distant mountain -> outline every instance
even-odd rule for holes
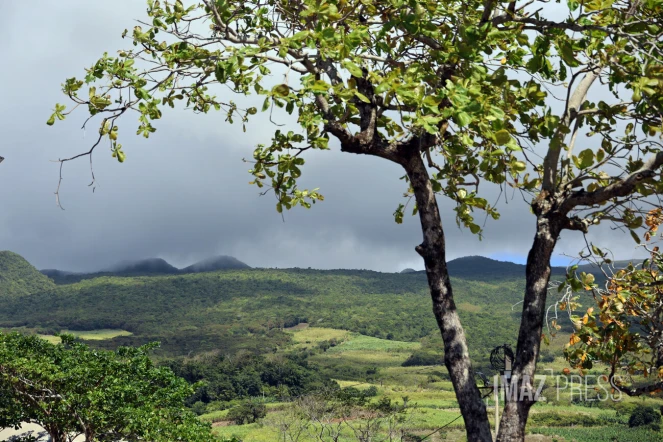
[[[65,277],[76,274],[75,272],[63,271],[55,269],[43,269],[38,271],[42,272],[41,273],[52,279],[64,278]]]
[[[416,273],[417,271],[411,268],[405,268],[400,272],[401,274],[412,273]]]
[[[163,259],[159,258],[153,258],[134,261],[124,261],[98,272],[84,273],[72,272],[54,269],[46,269],[39,271],[44,275],[50,278],[57,284],[70,284],[78,282],[82,280],[106,276],[150,276],[183,274],[209,272],[221,270],[233,270],[250,269],[250,266],[230,256],[217,256],[200,261],[183,269],[179,269],[173,266]]]
[[[48,291],[56,287],[53,282],[40,272],[22,257],[15,253],[7,251],[0,251],[0,299],[5,298],[14,298],[23,297],[32,294]]]
[[[423,271],[404,273],[385,273],[360,270],[252,269],[233,258],[219,256],[179,270],[159,258],[117,265],[109,272],[78,274],[56,271],[46,271],[59,283],[57,287],[18,255],[2,252],[0,258],[0,327],[22,327],[81,330],[110,328],[128,330],[134,336],[113,340],[114,344],[137,345],[156,340],[162,342],[164,351],[180,354],[218,349],[226,351],[258,345],[273,348],[283,337],[273,329],[305,323],[348,330],[366,335],[397,340],[417,340],[436,333],[437,326],[430,310],[430,298],[426,275]],[[469,256],[448,262],[458,308],[474,353],[473,357],[484,358],[494,346],[507,342],[517,335],[520,311],[513,305],[522,300],[525,283],[525,266],[478,256]],[[553,274],[557,279],[566,272],[563,267],[554,267]],[[230,270],[229,265],[242,267]]]
[[[250,269],[251,267],[243,262],[231,256],[218,256],[203,260],[180,270],[183,273],[195,273],[208,272],[220,270],[241,269]]]
[[[526,272],[525,273],[526,266],[522,264],[518,264],[506,261],[500,261],[481,256],[468,256],[459,258],[449,261],[447,265],[449,273],[452,277],[477,280],[491,280],[500,279],[525,278]],[[562,268],[553,268],[553,274],[565,274]]]
[[[180,272],[177,268],[171,265],[166,261],[160,258],[151,258],[147,259],[134,261],[123,261],[113,266],[98,272],[84,273],[72,272],[54,269],[46,269],[39,271],[44,275],[50,278],[57,284],[70,284],[78,282],[82,280],[91,279],[106,276],[146,276],[169,275],[176,274]]]
[[[124,261],[102,272],[103,273],[110,273],[122,275],[136,275],[159,274],[174,274],[179,272],[179,270],[161,258],[152,258],[135,261]]]

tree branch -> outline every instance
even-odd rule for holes
[[[626,196],[633,192],[634,188],[642,182],[655,176],[656,172],[663,164],[663,152],[659,152],[648,160],[641,168],[622,179],[605,187],[589,192],[583,189],[573,192],[570,197],[562,203],[560,209],[563,213],[567,213],[574,208],[578,206],[590,206],[603,203],[613,198]]]
[[[552,194],[555,189],[560,155],[562,149],[566,131],[563,129],[568,129],[570,125],[577,116],[577,111],[585,100],[588,92],[590,88],[599,75],[601,67],[597,66],[587,72],[576,88],[571,96],[567,99],[566,108],[561,120],[556,131],[551,140],[550,146],[543,162],[543,171],[542,190]]]

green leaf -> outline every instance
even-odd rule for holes
[[[316,80],[312,86],[311,85],[311,90],[315,92],[327,92],[331,86],[331,85],[322,80]]]
[[[471,123],[472,119],[470,115],[466,112],[460,112],[455,115],[455,117],[457,122],[460,127],[465,127],[469,125]]]
[[[526,163],[522,161],[516,161],[512,163],[512,169],[516,171],[517,172],[522,172],[526,170]]]
[[[351,75],[355,77],[362,78],[363,76],[363,71],[358,65],[351,61],[347,60],[342,60],[341,64],[345,69],[349,71]]]
[[[498,145],[505,145],[512,141],[512,138],[510,134],[507,130],[503,129],[498,131],[495,134],[495,138]]]
[[[275,86],[272,88],[272,94],[282,97],[286,97],[290,94],[290,89],[288,85],[284,84],[280,84]]]
[[[388,82],[385,81],[376,86],[374,90],[374,93],[379,94],[381,94],[392,88],[392,84]]]
[[[579,169],[586,169],[590,167],[594,164],[594,154],[592,150],[590,149],[585,149],[578,155],[579,163],[578,165]]]
[[[354,92],[355,96],[365,103],[370,103],[370,100],[366,96],[359,92],[360,91],[355,90]]]
[[[142,88],[137,88],[134,90],[135,92],[136,97],[144,100],[148,100],[150,97],[149,93],[144,89]]]

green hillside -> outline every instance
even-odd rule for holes
[[[54,284],[50,279],[43,275],[22,257],[15,253],[7,251],[0,251],[0,298],[4,299],[9,298],[19,298],[24,297],[32,293],[37,293],[47,291],[54,288]]]
[[[179,355],[214,350],[233,352],[242,349],[261,352],[284,345],[291,337],[282,330],[305,322],[312,326],[347,330],[368,336],[396,341],[425,342],[427,348],[438,354],[441,341],[432,313],[426,278],[424,272],[390,273],[357,270],[253,269],[238,269],[186,274],[130,276],[102,276],[67,284],[55,285],[16,254],[4,253],[2,281],[13,290],[1,292],[0,327],[9,328],[21,327],[43,334],[51,334],[64,330],[92,330],[109,329],[130,332],[95,344],[112,347],[122,344],[136,345],[155,340],[162,341],[162,352],[167,355]],[[480,257],[467,257],[449,262],[457,306],[466,329],[473,358],[483,364],[491,349],[498,345],[515,342],[521,308],[519,304],[524,290],[524,266]],[[553,273],[560,276],[564,270],[557,268]]]
[[[202,273],[127,277],[105,276],[65,285],[50,284],[21,299],[5,299],[0,310],[0,327],[28,327],[42,333],[53,333],[64,329],[77,330],[115,329],[130,331],[132,336],[117,337],[100,345],[138,344],[151,340],[161,340],[164,353],[179,354],[217,349],[232,351],[243,348],[260,350],[281,345],[290,339],[281,329],[305,322],[313,326],[343,329],[378,338],[416,342],[429,335],[439,340],[436,324],[432,314],[426,279],[423,273],[396,274],[354,270],[244,269]],[[520,309],[511,307],[521,299],[524,286],[523,277],[515,273],[500,273],[491,281],[470,279],[470,275],[482,275],[475,270],[462,278],[454,278],[454,288],[460,313],[467,327],[471,347],[476,357],[483,359],[492,347],[515,339]],[[483,270],[492,261],[482,258]]]

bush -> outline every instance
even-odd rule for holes
[[[378,392],[378,390],[376,386],[371,386],[363,391],[364,396],[367,397],[373,397],[377,396]]]
[[[549,349],[545,348],[540,352],[539,359],[540,362],[549,363],[554,362],[555,358],[555,354]]]
[[[354,387],[346,387],[348,388],[341,389],[336,392],[336,396],[338,400],[347,405],[358,406],[363,406],[366,402],[366,395],[360,390]]]
[[[636,427],[649,425],[653,427],[657,427],[660,425],[661,415],[656,411],[654,407],[650,406],[638,405],[633,411],[628,421],[629,427]]]
[[[191,410],[197,415],[199,416],[205,414],[207,411],[207,404],[201,401],[197,401],[191,406]]]
[[[255,400],[249,400],[241,403],[229,411],[227,417],[236,424],[240,425],[253,423],[260,419],[265,417],[267,413],[266,406],[262,403]]]
[[[377,403],[373,404],[371,404],[371,408],[377,411],[385,413],[388,413],[394,410],[394,406],[392,403],[391,399],[387,397],[382,397]]]
[[[417,351],[412,354],[407,360],[402,363],[402,367],[417,366],[425,366],[440,365],[441,361],[441,356],[439,355],[422,351]]]
[[[530,418],[530,423],[533,425],[545,427],[562,427],[579,426],[588,427],[601,425],[603,422],[599,419],[593,416],[581,413],[567,414],[563,414],[551,411],[546,411],[540,413],[532,414]]]

